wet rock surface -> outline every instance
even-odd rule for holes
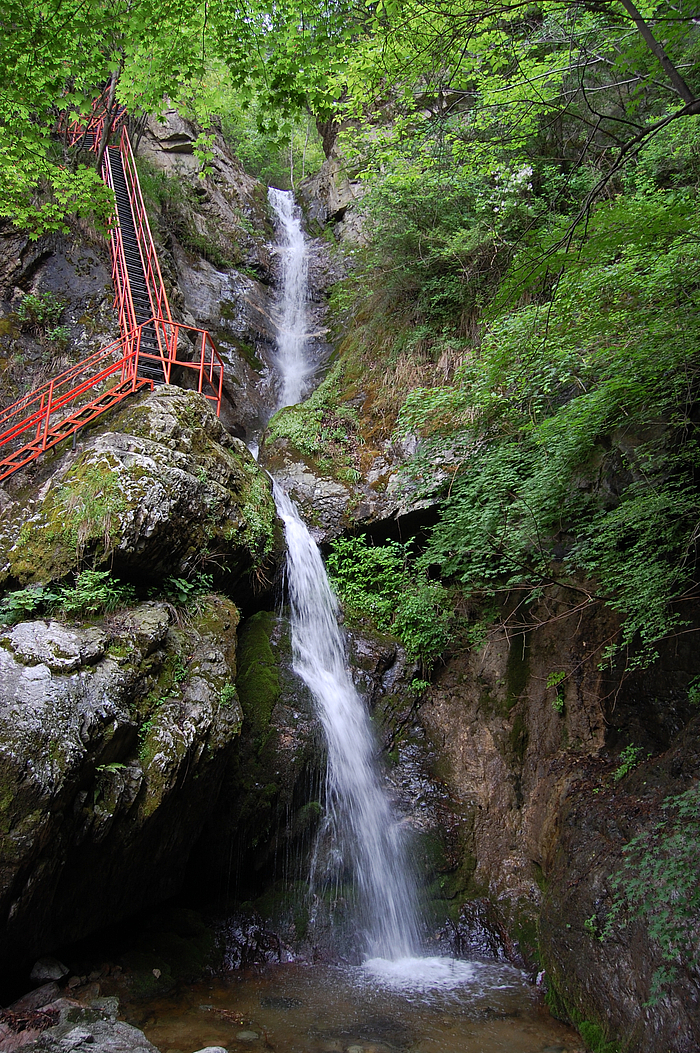
[[[228,599],[203,598],[187,627],[179,625],[169,605],[153,602],[111,616],[98,626],[36,621],[21,623],[0,633],[0,924],[2,928],[0,973],[15,975],[28,960],[173,893],[180,885],[193,840],[213,804],[228,755],[237,739],[242,716],[233,687],[238,611]]]
[[[136,1027],[117,1019],[118,1003],[117,998],[97,998],[85,1005],[62,996],[46,1006],[46,1012],[54,1025],[38,1033],[35,1029],[25,1029],[15,1033],[7,1032],[3,1037],[0,1023],[0,1053],[11,1053],[20,1048],[28,1053],[71,1053],[75,1051],[97,1053],[159,1053],[156,1049]]]
[[[700,977],[697,970],[679,967],[670,991],[654,1005],[646,1005],[654,985],[654,974],[664,963],[659,944],[650,937],[647,924],[634,920],[625,928],[618,927],[609,939],[600,939],[613,899],[612,876],[622,869],[624,844],[669,818],[662,805],[665,798],[683,793],[696,784],[700,771],[700,718],[696,717],[665,752],[645,762],[619,782],[605,778],[604,765],[591,761],[577,772],[561,808],[559,838],[551,846],[544,866],[545,882],[540,923],[540,944],[556,1011],[575,1019],[604,1021],[612,1035],[625,1036],[633,1048],[641,1053],[654,1053],[662,1049],[689,1051],[700,1047]]]
[[[317,174],[303,181],[299,187],[299,195],[311,221],[323,226],[333,224],[336,237],[349,242],[357,243],[362,241],[362,227],[361,220],[355,207],[362,197],[365,190],[362,181],[354,177],[340,153],[334,148]]]
[[[243,714],[241,741],[226,770],[222,792],[193,857],[198,862],[190,870],[191,888],[217,898],[233,886],[238,900],[255,900],[261,916],[279,932],[280,911],[289,909],[288,882],[307,880],[308,860],[321,810],[318,799],[323,759],[322,733],[311,696],[293,671],[288,623],[285,617],[262,610],[241,623],[237,686]],[[294,931],[284,933],[293,942]]]
[[[365,477],[356,471],[320,464],[318,458],[304,456],[285,438],[265,440],[260,458],[294,501],[317,543],[323,545],[346,532],[364,531],[380,540],[390,537],[405,537],[431,523],[434,517],[435,502],[415,497],[403,484],[400,472],[411,450],[411,444],[385,443],[385,453],[373,459],[371,471]]]

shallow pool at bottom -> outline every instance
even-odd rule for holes
[[[177,995],[133,1008],[130,1017],[163,1053],[189,1053],[207,1046],[223,1046],[232,1053],[459,1053],[578,1053],[584,1047],[576,1033],[551,1017],[519,971],[506,965],[432,958],[390,963],[374,960],[364,967],[292,964],[277,965],[182,989]]]

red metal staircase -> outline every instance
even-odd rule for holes
[[[0,413],[0,482],[125,399],[133,392],[184,379],[184,371],[196,371],[197,390],[215,404],[217,416],[220,412],[225,369],[209,332],[173,322],[140,187],[134,158],[126,128],[122,126],[119,145],[106,147],[102,167],[102,177],[115,194],[115,212],[110,229],[116,306],[118,310],[121,338],[24,396]],[[70,142],[98,152],[106,118],[97,105],[87,127],[74,123],[66,132]],[[111,128],[123,122],[126,112],[121,110]]]

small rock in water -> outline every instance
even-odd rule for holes
[[[256,1041],[259,1037],[258,1033],[251,1030],[244,1030],[236,1033],[236,1037],[239,1041],[248,1042]]]
[[[347,1053],[364,1053],[364,1047],[360,1045],[352,1045],[347,1048]]]
[[[56,981],[61,979],[69,973],[69,968],[55,958],[51,957],[45,957],[38,960],[34,965],[30,974],[30,979],[34,981]]]
[[[280,996],[267,996],[260,999],[261,1007],[284,1010],[289,1010],[300,1007],[304,1004],[302,1000],[294,997]]]
[[[228,1053],[226,1047],[216,1046],[207,1046],[209,1047],[204,1047],[200,1050],[196,1051],[196,1053]],[[176,1051],[168,1051],[168,1053],[180,1053],[180,1051]]]

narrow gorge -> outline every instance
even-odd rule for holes
[[[694,1053],[700,1046],[700,701],[697,444],[700,135],[696,102],[698,26],[683,8],[655,51],[670,7],[630,16],[627,4],[571,10],[549,1],[516,15],[515,5],[379,8],[371,18],[351,5],[301,18],[277,9],[156,11],[163,54],[145,40],[134,12],[118,12],[120,72],[103,63],[82,88],[75,62],[91,33],[100,56],[111,30],[94,0],[86,23],[75,1],[61,56],[35,63],[50,79],[32,97],[29,120],[0,100],[0,124],[41,168],[0,167],[0,600],[0,1053],[506,1053]],[[39,45],[48,15],[31,4],[3,24],[13,63]]]

